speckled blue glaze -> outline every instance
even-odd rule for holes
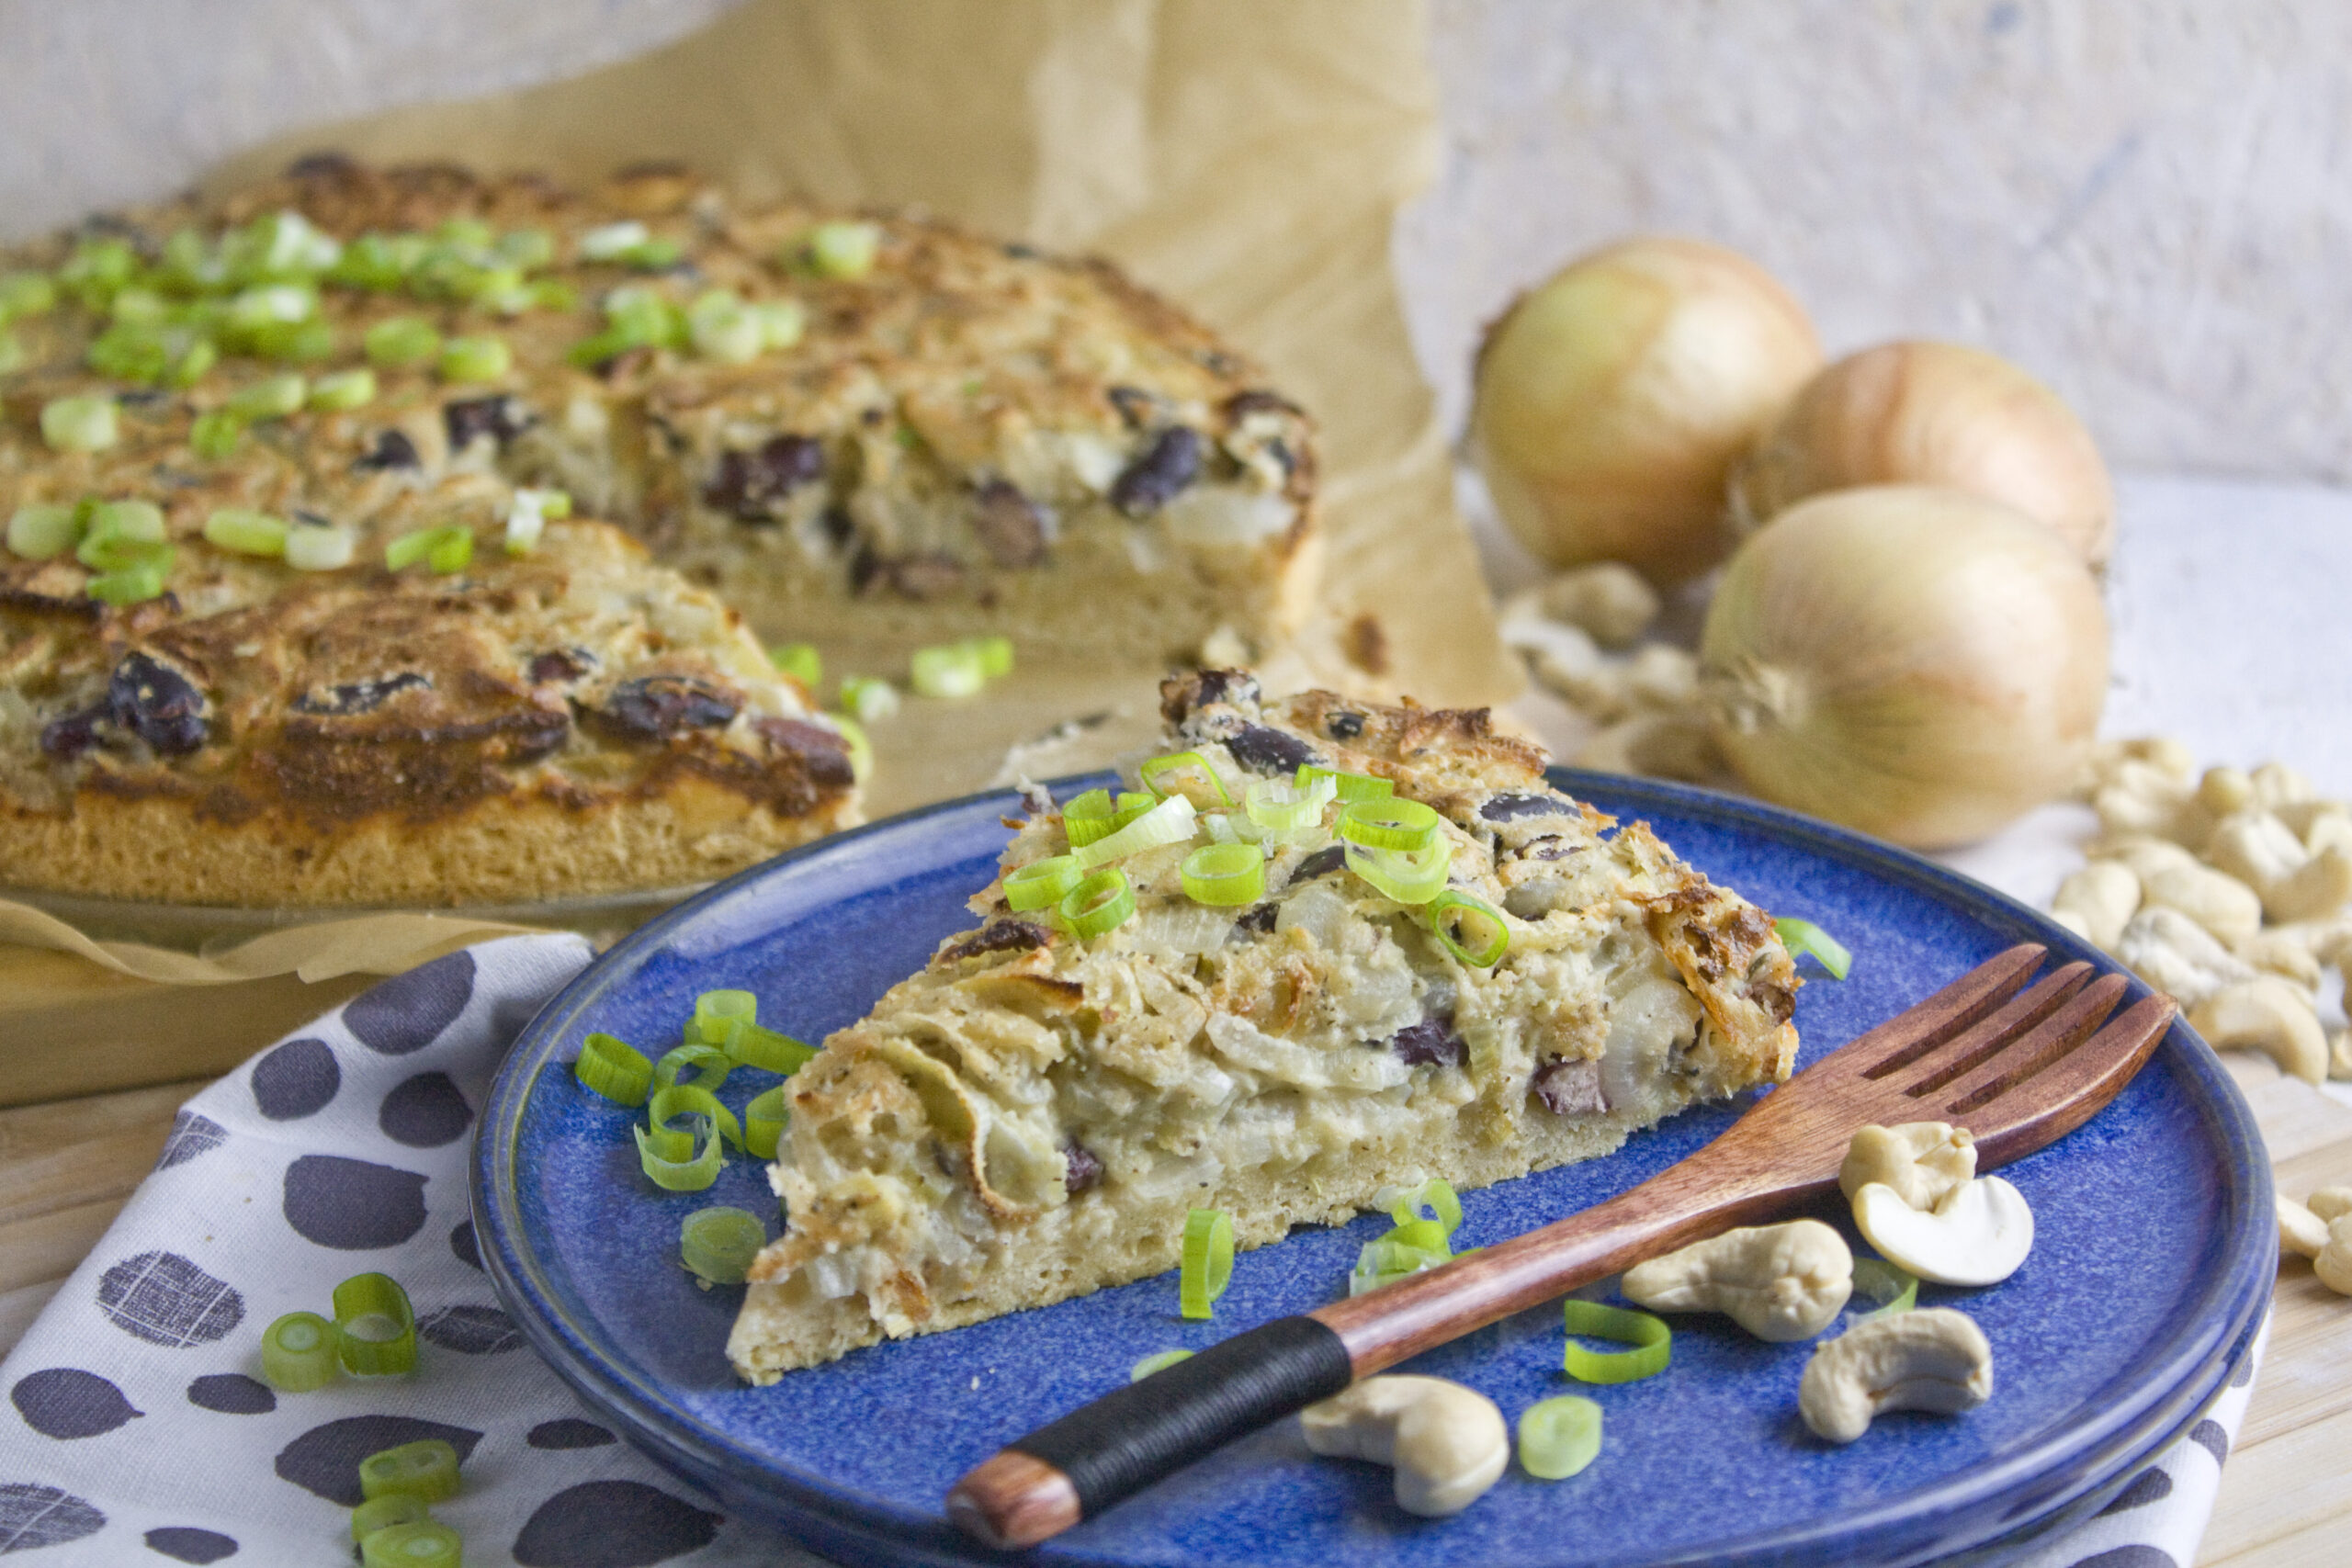
[[[2250,1115],[2203,1043],[2177,1026],[2143,1075],[2091,1124],[2006,1171],[2035,1208],[2038,1246],[2019,1274],[1986,1292],[1925,1289],[1921,1303],[1962,1306],[1996,1347],[1996,1395],[1963,1420],[1893,1416],[1845,1450],[1817,1444],[1797,1421],[1794,1393],[1810,1347],[1762,1345],[1720,1319],[1679,1319],[1671,1371],[1644,1382],[1593,1390],[1564,1379],[1556,1311],[1522,1314],[1411,1364],[1479,1387],[1510,1416],[1540,1397],[1578,1391],[1605,1406],[1605,1451],[1582,1476],[1549,1484],[1513,1471],[1464,1516],[1429,1523],[1395,1508],[1384,1470],[1311,1459],[1292,1422],[1266,1430],[1020,1560],[1058,1564],[1398,1568],[1560,1564],[1918,1562],[1952,1553],[1998,1562],[2089,1510],[2197,1416],[2245,1351],[2267,1293],[2275,1251],[2268,1173]],[[579,1089],[565,1066],[591,1029],[658,1046],[707,987],[750,987],[762,995],[763,1020],[813,1039],[851,1021],[968,919],[961,906],[1006,840],[1007,794],[950,804],[833,839],[744,874],[634,933],[582,975],[525,1032],[482,1118],[473,1200],[485,1260],[510,1312],[560,1373],[647,1450],[813,1548],[854,1563],[997,1562],[944,1525],[939,1500],[953,1479],[1001,1445],[1120,1382],[1143,1354],[1209,1340],[1330,1300],[1379,1219],[1300,1233],[1239,1259],[1214,1324],[1181,1321],[1172,1275],[952,1332],[866,1349],[760,1391],[738,1384],[722,1352],[741,1289],[699,1290],[676,1264],[677,1221],[711,1201],[775,1213],[759,1166],[736,1159],[709,1193],[662,1195],[639,1176],[627,1112]],[[1689,862],[1775,912],[1815,919],[1855,951],[1851,978],[1806,986],[1796,1012],[1807,1063],[2020,939],[2113,966],[2031,910],[1920,859],[1771,808],[1679,786],[1561,773],[1558,783],[1623,818],[1645,818]],[[1462,1247],[1497,1241],[1611,1197],[1710,1141],[1735,1117],[1730,1105],[1690,1111],[1608,1158],[1465,1194]],[[721,1097],[738,1105],[771,1079],[744,1074]]]

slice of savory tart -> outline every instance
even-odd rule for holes
[[[756,1383],[882,1339],[956,1326],[1175,1268],[1190,1208],[1229,1210],[1241,1247],[1275,1242],[1294,1224],[1345,1222],[1389,1184],[1435,1176],[1471,1188],[1614,1151],[1629,1134],[1699,1100],[1786,1078],[1795,1057],[1794,968],[1767,914],[1681,862],[1641,823],[1623,826],[1546,785],[1538,748],[1491,730],[1486,713],[1372,706],[1317,691],[1271,702],[1246,672],[1207,671],[1163,685],[1172,754],[1144,766],[1145,792],[1035,802],[991,884],[969,902],[981,925],[951,939],[791,1079],[789,1125],[770,1179],[787,1208],[787,1231],[760,1255],[729,1348],[738,1371]]]

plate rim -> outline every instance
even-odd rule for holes
[[[1005,787],[935,803],[801,846],[717,883],[630,932],[556,994],[518,1034],[485,1097],[469,1169],[469,1201],[487,1275],[533,1347],[583,1398],[620,1421],[637,1442],[723,1494],[754,1493],[766,1513],[780,1506],[830,1529],[917,1553],[926,1562],[977,1562],[988,1559],[944,1521],[889,1497],[808,1481],[768,1467],[758,1455],[614,1364],[553,1301],[511,1205],[516,1137],[532,1087],[578,1015],[631,974],[678,929],[748,886],[794,874],[803,863],[848,852],[873,836],[1020,801],[1020,791]],[[2041,1480],[2057,1499],[1928,1554],[1991,1546],[2041,1515],[2065,1506],[2136,1460],[2154,1457],[2149,1430],[2166,1442],[2212,1403],[2258,1329],[2269,1276],[2257,1268],[2271,1239],[2270,1169],[2249,1106],[2210,1047],[2177,1016],[2159,1044],[2193,1086],[2192,1100],[2223,1150],[2227,1191],[2245,1200],[2216,1223],[2224,1258],[2162,1361],[2138,1380],[2133,1398],[2103,1406],[2016,1455],[1875,1500],[1870,1506],[1657,1562],[1811,1561],[1901,1526],[1977,1512]],[[1699,817],[1736,829],[1753,829],[1937,898],[1996,925],[2019,927],[2059,957],[2086,959],[2127,979],[2129,999],[2152,993],[2137,976],[2039,911],[1971,876],[1891,844],[1766,804],[1692,785],[1553,767],[1546,778],[1579,799],[1607,796],[1623,820],[1649,809]],[[1045,781],[1057,796],[1114,776],[1099,773]],[[1069,1563],[1118,1568],[1121,1560],[1064,1551],[1055,1555]]]

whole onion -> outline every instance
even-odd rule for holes
[[[1477,361],[1470,446],[1501,515],[1528,548],[1556,567],[1620,559],[1664,584],[1699,574],[1718,560],[1733,543],[1723,519],[1726,473],[1820,364],[1820,347],[1804,310],[1769,275],[1734,252],[1695,241],[1648,237],[1617,243],[1581,259],[1520,299],[1489,329]]]
[[[2088,432],[2060,397],[2021,369],[1989,353],[1956,344],[1918,341],[1888,343],[1830,365],[1805,386],[1732,476],[1732,510],[1744,525],[1758,525],[1812,494],[1861,485],[1909,482],[1949,486],[1996,500],[2057,530],[2095,568],[2107,560],[2113,540],[2113,496],[2109,478]]]
[[[2091,745],[2107,688],[2109,633],[2097,585],[2077,553],[2053,532],[1997,503],[1951,489],[1883,485],[1838,491],[1799,503],[1742,544],[1727,566],[1708,613],[1700,656],[1718,746],[1747,784],[1766,799],[1911,846],[1942,847],[1977,840],[2068,788]]]

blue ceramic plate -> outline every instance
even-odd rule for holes
[[[1605,1406],[1605,1450],[1581,1476],[1546,1484],[1514,1470],[1465,1515],[1429,1523],[1394,1507],[1385,1470],[1311,1458],[1292,1422],[1264,1431],[1032,1553],[1040,1563],[1327,1568],[1921,1562],[1956,1552],[1996,1562],[2092,1507],[2198,1416],[2245,1353],[2267,1295],[2276,1251],[2267,1170],[2250,1114],[2204,1043],[2177,1027],[2136,1081],[2085,1129],[2005,1171],[2033,1204],[2039,1241],[2023,1270],[1991,1291],[1924,1291],[1975,1317],[1996,1348],[1996,1394],[1964,1420],[1894,1416],[1844,1450],[1815,1443],[1794,1415],[1806,1347],[1760,1344],[1722,1319],[1681,1317],[1668,1374],[1598,1390],[1566,1382],[1557,1311],[1526,1313],[1413,1363],[1482,1389],[1510,1416],[1541,1397],[1577,1391]],[[873,1348],[760,1390],[738,1384],[722,1352],[741,1289],[699,1290],[676,1263],[679,1220],[712,1201],[775,1213],[759,1166],[737,1158],[707,1194],[661,1194],[639,1176],[627,1112],[578,1089],[565,1065],[592,1029],[651,1045],[673,1040],[696,992],[723,986],[756,989],[765,1021],[812,1039],[850,1022],[968,919],[961,901],[990,876],[1013,795],[957,801],[836,838],[753,870],[651,921],[592,965],[528,1028],[500,1075],[481,1126],[473,1201],[486,1260],[509,1310],[556,1370],[648,1451],[815,1550],[857,1563],[998,1562],[944,1525],[940,1498],[956,1476],[1003,1444],[1116,1384],[1144,1354],[1209,1340],[1332,1299],[1379,1219],[1311,1231],[1240,1258],[1213,1324],[1181,1321],[1172,1274],[944,1334]],[[1851,978],[1805,987],[1796,1016],[1808,1062],[2021,939],[2113,966],[2027,908],[1917,858],[1781,812],[1688,788],[1561,773],[1563,785],[1623,818],[1645,818],[1691,863],[1776,912],[1813,919],[1855,951]],[[1690,1111],[1608,1158],[1465,1194],[1461,1247],[1498,1241],[1610,1197],[1712,1140],[1736,1113],[1729,1105]],[[771,1080],[745,1073],[721,1097],[738,1104]]]

